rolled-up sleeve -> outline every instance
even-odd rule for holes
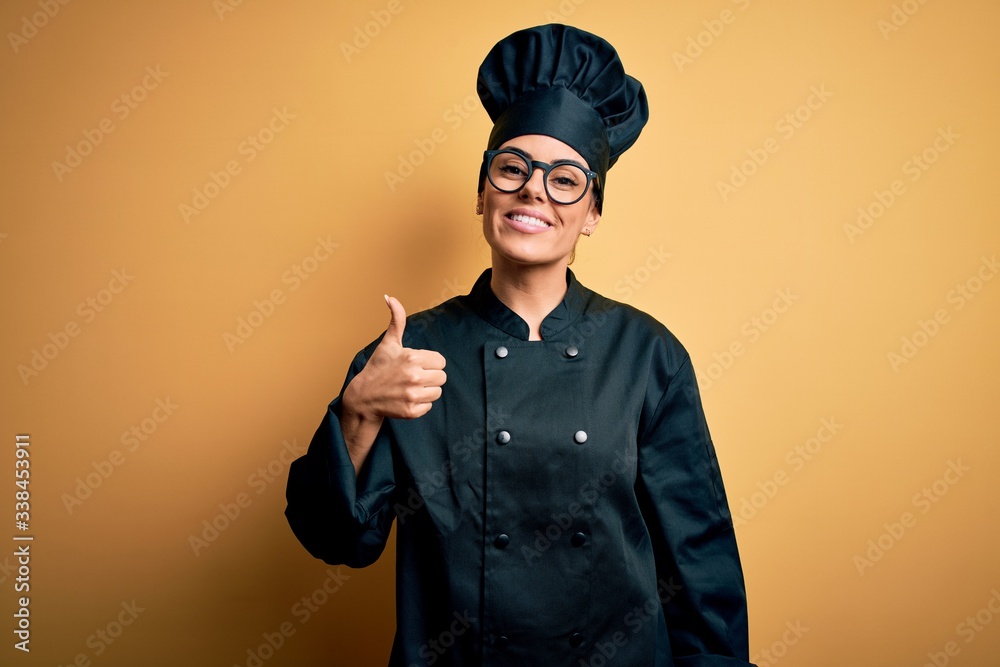
[[[364,567],[376,561],[384,549],[394,517],[391,500],[395,487],[391,452],[392,444],[388,420],[384,421],[369,455],[357,477],[341,429],[342,388],[340,395],[329,404],[326,414],[311,441],[307,453],[291,464],[286,491],[287,506],[285,514],[293,532],[310,554],[331,564],[343,564],[353,567]],[[363,350],[355,358],[348,372],[344,387],[365,367],[366,356]]]
[[[707,425],[690,359],[685,352],[673,374],[660,373],[661,381],[650,383],[650,396],[663,392],[640,433],[637,490],[642,512],[652,540],[659,579],[676,582],[676,590],[663,601],[663,610],[675,663],[679,667],[748,667],[748,625],[745,585],[730,512],[716,455]]]

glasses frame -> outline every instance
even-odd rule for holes
[[[590,189],[592,183],[598,179],[598,173],[585,167],[574,160],[558,160],[550,164],[540,161],[531,159],[521,151],[509,148],[492,150],[485,150],[484,157],[487,178],[492,186],[500,192],[509,193],[517,193],[530,181],[535,169],[541,169],[543,173],[543,182],[546,195],[552,203],[566,206],[576,204],[586,196]],[[588,180],[580,196],[572,201],[568,202],[557,201],[551,194],[549,188],[548,175],[554,169],[564,165],[570,165],[582,170]],[[497,185],[492,179],[491,170],[492,163],[495,157],[501,154],[510,154],[515,155],[524,160],[528,167],[527,175],[523,183],[515,189],[505,189]],[[595,192],[599,187],[599,180],[595,186]]]

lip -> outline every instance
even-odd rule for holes
[[[537,210],[526,208],[518,208],[509,212],[503,216],[506,223],[511,227],[523,233],[535,234],[545,232],[552,228],[552,223],[549,218]],[[514,216],[525,216],[535,218],[544,222],[548,226],[542,227],[538,226],[514,219]]]

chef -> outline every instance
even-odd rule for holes
[[[569,268],[579,237],[593,234],[601,218],[608,169],[636,140],[649,115],[642,85],[626,73],[614,48],[598,36],[556,23],[517,32],[495,44],[479,69],[478,93],[494,124],[480,170],[477,206],[492,259],[469,293],[408,317],[398,299],[385,297],[392,318],[386,332],[355,355],[342,390],[326,412],[306,454],[291,465],[286,515],[295,534],[312,555],[332,564],[365,567],[379,558],[396,520],[397,626],[389,665],[508,666],[747,667],[749,663],[744,579],[718,462],[702,408],[691,359],[676,338],[652,316],[586,289]]]

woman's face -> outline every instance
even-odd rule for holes
[[[487,178],[477,206],[482,214],[484,237],[491,247],[495,264],[498,258],[524,265],[568,264],[578,238],[586,229],[588,233],[594,230],[600,218],[593,192],[593,183],[584,198],[574,204],[564,205],[552,202],[546,194],[542,169],[535,169],[527,183],[517,192],[505,193],[496,189]],[[531,159],[551,164],[558,160],[573,160],[589,168],[583,157],[571,147],[559,140],[545,135],[524,135],[505,142],[500,148],[517,148],[529,155]]]

